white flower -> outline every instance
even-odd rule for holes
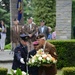
[[[53,60],[53,63],[56,63],[57,61],[58,60]]]
[[[42,57],[39,57],[38,60],[41,61],[42,59]]]
[[[44,51],[42,48],[39,50]]]
[[[44,58],[48,56],[45,54],[42,55],[43,59]]]
[[[50,59],[48,56],[47,58],[48,62]]]
[[[38,57],[41,55],[37,54],[35,55]]]
[[[22,70],[22,75],[26,75],[27,74],[23,71]]]
[[[34,61],[36,60],[32,59],[32,63],[36,62]]]
[[[16,70],[14,70],[14,73],[16,73]]]

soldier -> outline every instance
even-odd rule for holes
[[[38,41],[34,41],[33,43],[34,49],[33,50],[29,52],[29,58],[32,58],[30,57],[35,55],[37,51]],[[31,67],[29,65],[29,75],[38,75],[38,67],[37,66]]]
[[[21,69],[21,70],[26,72],[26,63],[28,51],[27,46],[27,42],[29,37],[27,35],[23,34],[21,34],[20,37],[20,44],[15,48],[14,53],[14,58],[13,62],[12,69],[15,70],[18,68]]]
[[[56,49],[54,45],[46,41],[45,36],[41,34],[39,34],[37,38],[39,44],[38,49],[41,48],[43,48],[44,52],[47,52],[48,53],[57,60],[57,58]],[[39,67],[39,74],[37,75],[42,75],[44,73],[46,75],[56,75],[57,71],[56,66],[57,65],[53,64],[50,66],[43,66]]]
[[[30,38],[28,46],[28,51],[32,50],[33,48],[32,42],[36,40],[36,35],[35,37],[36,30],[36,26],[34,22],[33,23],[33,18],[31,17],[29,17],[27,21],[28,21],[28,24],[23,26],[22,28],[24,29],[22,31],[27,34]]]
[[[14,48],[19,44],[20,36],[19,38],[22,28],[23,27],[19,25],[19,21],[16,19],[14,19],[13,23],[14,21],[14,24],[11,28],[11,38],[12,46],[12,50],[16,49]]]

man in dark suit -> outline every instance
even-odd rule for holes
[[[57,58],[56,49],[54,45],[46,41],[45,36],[41,34],[39,34],[37,38],[39,45],[38,44],[38,49],[43,48],[43,51],[48,53],[57,60]],[[53,65],[48,65],[39,67],[39,74],[37,75],[42,75],[44,73],[46,75],[56,75],[57,71],[56,64],[51,64]]]
[[[21,70],[26,72],[27,71],[26,68],[26,63],[28,51],[27,46],[27,42],[29,37],[27,35],[23,34],[21,34],[20,37],[20,44],[15,48],[14,53],[14,58],[12,68],[13,70],[17,70],[17,68],[21,69]]]
[[[41,19],[40,25],[41,25],[38,30],[38,34],[44,34],[46,39],[47,39],[49,33],[48,28],[49,27],[45,26],[45,22],[42,20]]]
[[[34,49],[33,50],[29,52],[29,57],[30,59],[32,55],[33,57],[36,53],[37,49],[38,41],[34,41],[33,43]],[[38,67],[36,66],[34,67],[29,67],[29,75],[38,75]]]

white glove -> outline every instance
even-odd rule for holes
[[[25,64],[23,57],[22,59],[21,57],[20,62],[23,64]]]

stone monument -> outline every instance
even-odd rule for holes
[[[56,39],[60,39],[59,40],[61,39],[66,40],[67,39],[71,39],[71,21],[72,7],[72,0],[56,0],[56,36],[57,34]]]

